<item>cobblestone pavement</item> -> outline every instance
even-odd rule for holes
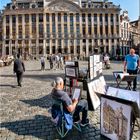
[[[13,67],[12,65],[6,67],[0,68],[1,77],[0,78],[0,96],[1,94],[0,103],[0,120],[1,120],[0,124],[1,128],[0,133],[0,140],[36,140],[40,139],[45,140],[49,140],[60,139],[60,137],[57,133],[56,129],[51,121],[51,116],[49,112],[52,102],[50,94],[51,90],[52,90],[51,83],[55,76],[64,76],[64,70],[49,70],[48,62],[45,71],[40,71],[40,65],[39,61],[25,61],[26,70],[23,81],[23,86],[20,88],[15,85],[17,85],[15,76],[12,71]],[[77,139],[86,140],[101,140],[100,131],[100,108],[95,111],[89,111],[90,125],[82,129],[82,133],[78,132],[77,130],[73,129],[69,132],[65,139],[68,140],[79,140]],[[118,62],[111,63],[112,69],[103,71],[106,80],[108,85],[115,86],[116,84],[114,79],[112,75],[112,70],[121,70],[123,65]],[[136,140],[140,139],[138,129],[135,125],[135,131],[133,135],[133,139]],[[87,62],[80,62],[80,67],[87,67]],[[122,86],[126,86],[126,83],[122,83],[121,87]],[[137,89],[140,90],[140,85]],[[140,82],[140,75],[138,79]]]

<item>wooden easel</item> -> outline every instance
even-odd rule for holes
[[[123,77],[122,81],[126,81],[128,84],[126,88],[126,89],[131,90],[132,90],[131,83],[132,81],[133,83],[134,79],[138,76],[134,75],[127,75]]]

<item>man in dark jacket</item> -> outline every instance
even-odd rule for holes
[[[23,72],[25,72],[25,67],[23,62],[20,58],[20,56],[21,55],[17,54],[17,58],[14,62],[14,70],[13,68],[14,72],[15,74],[16,72],[18,86],[22,87],[20,86],[23,86],[21,84],[23,76]]]

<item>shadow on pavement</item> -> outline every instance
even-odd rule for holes
[[[50,94],[48,95],[47,95],[38,99],[26,100],[20,100],[20,101],[30,105],[31,106],[38,106],[44,108],[48,108],[52,106],[52,99]]]
[[[35,71],[41,71],[41,69],[35,69],[37,70],[33,69],[35,70],[25,70],[28,71],[32,71],[30,72]]]
[[[36,79],[41,81],[45,81],[49,79],[53,79],[51,80],[55,79],[55,77],[59,76],[64,78],[64,74],[60,73],[57,73],[53,74],[44,74],[40,75],[42,74],[37,75],[33,75],[29,74],[30,75],[27,74],[23,75],[23,78],[29,78]],[[17,77],[14,75],[1,75],[1,77]]]
[[[16,134],[25,136],[26,135],[31,135],[41,139],[42,139],[46,140],[45,139],[49,138],[50,135],[52,135],[52,138],[53,140],[55,136],[56,138],[56,131],[54,126],[53,128],[53,124],[50,120],[52,119],[49,117],[40,115],[36,115],[33,119],[25,120],[16,121],[12,122],[5,122],[0,124],[1,128],[6,128],[11,131],[15,133]],[[50,133],[51,131],[52,133]],[[51,134],[53,133],[53,135]]]
[[[0,84],[0,87],[7,87],[16,88],[17,86],[12,85],[8,84]]]
[[[36,137],[40,139],[47,140],[61,139],[56,130],[56,127],[54,126],[52,120],[51,122],[51,117],[49,117],[41,115],[37,115],[32,119],[26,120],[22,120],[11,122],[5,122],[0,124],[1,129],[2,128],[6,128],[11,131],[18,135],[27,136],[31,136]],[[99,129],[98,131],[97,128],[94,127],[89,125],[89,126],[82,128],[82,132],[80,132],[74,128],[68,132],[67,136],[64,138],[62,139],[69,140],[75,140],[82,139],[90,133],[91,135],[92,133],[94,138],[95,128],[99,133]],[[97,135],[100,137],[100,134]],[[88,136],[91,137],[93,136]]]

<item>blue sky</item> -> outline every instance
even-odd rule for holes
[[[139,3],[140,0],[108,0],[111,1],[118,5],[120,4],[120,5],[122,9],[122,10],[126,10],[124,9],[128,10],[129,15],[131,22],[133,20],[137,20],[140,14],[139,11],[140,13],[139,9],[140,5],[140,1]],[[2,9],[4,5],[7,5],[5,4],[11,2],[11,0],[10,0],[0,0],[0,9]]]

